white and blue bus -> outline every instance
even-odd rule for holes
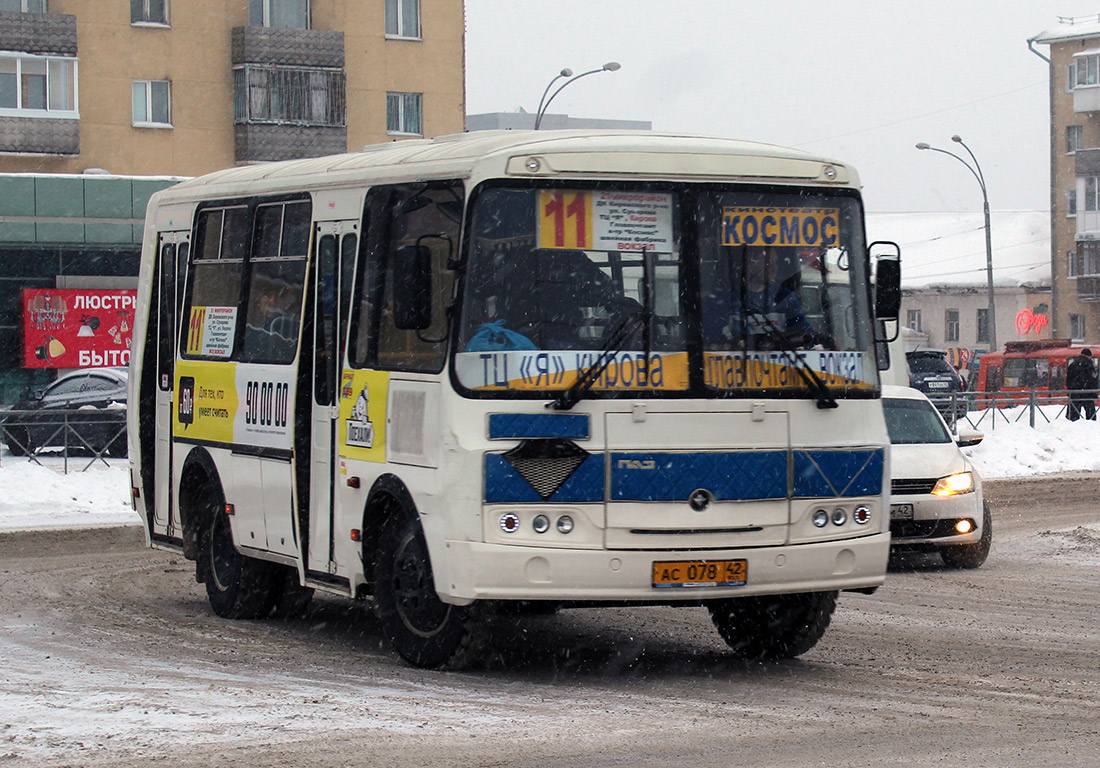
[[[392,648],[414,666],[459,666],[477,661],[491,612],[505,604],[545,608],[606,604],[704,606],[733,652],[746,657],[791,657],[807,651],[823,636],[840,591],[871,591],[883,583],[889,546],[888,457],[876,354],[876,320],[897,318],[899,268],[895,245],[872,259],[856,173],[850,166],[791,150],[724,139],[626,132],[514,132],[487,132],[390,144],[340,156],[235,168],[181,183],[155,195],[147,212],[130,383],[129,433],[133,497],[152,545],[190,558],[218,616],[250,619],[302,610],[315,590],[373,601]]]

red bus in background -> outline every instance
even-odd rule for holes
[[[1003,351],[991,352],[981,358],[978,377],[977,391],[981,393],[1020,393],[1021,397],[1006,398],[1005,404],[1026,400],[1033,387],[1037,396],[1046,399],[1054,397],[1064,398],[1066,387],[1066,371],[1068,363],[1086,348],[1091,349],[1094,356],[1100,356],[1100,346],[1073,346],[1071,339],[1050,339],[1031,341],[1007,342]]]

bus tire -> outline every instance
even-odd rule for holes
[[[796,657],[808,651],[820,640],[829,624],[836,605],[837,591],[758,596],[711,601],[707,606],[716,629],[737,657],[745,659],[783,659]]]
[[[990,552],[992,539],[992,518],[990,509],[987,503],[983,503],[982,535],[977,543],[941,547],[940,551],[941,557],[947,567],[960,569],[972,569],[980,567],[986,560]]]
[[[204,535],[200,556],[205,559],[203,572],[206,590],[211,607],[218,616],[229,619],[254,619],[266,617],[272,605],[273,565],[241,554],[234,545],[228,516],[219,510],[212,515]]]
[[[383,524],[375,566],[375,609],[384,633],[394,650],[406,661],[416,667],[459,669],[466,668],[481,657],[483,631],[479,618],[481,611],[477,605],[460,606],[444,603],[436,592],[426,542],[419,522],[404,510],[395,510]]]

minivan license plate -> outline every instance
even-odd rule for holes
[[[914,508],[912,504],[908,503],[904,503],[902,504],[891,504],[890,509],[891,520],[913,520]]]
[[[743,559],[728,560],[696,561],[657,561],[652,564],[652,583],[655,588],[682,588],[740,586],[747,584],[747,560]]]

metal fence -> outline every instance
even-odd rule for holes
[[[1080,418],[1086,418],[1080,402],[1089,400],[1087,394],[1082,398],[1080,392],[1031,388],[1027,390],[1008,392],[958,392],[947,395],[930,395],[929,399],[936,405],[953,429],[958,425],[967,425],[977,429],[994,430],[998,423],[1003,424],[1017,423],[1026,420],[1030,427],[1060,419],[1074,420],[1070,417],[1075,410]],[[1071,408],[1071,395],[1078,395],[1076,407]],[[1094,408],[1096,400],[1093,392]]]
[[[122,409],[99,409],[55,410],[7,410],[0,413],[0,441],[8,448],[9,460],[21,458],[42,465],[38,457],[62,455],[64,473],[70,472],[70,458],[78,467],[80,462],[87,460],[77,471],[85,471],[98,462],[108,465],[107,457],[125,457],[126,445],[126,411]]]

